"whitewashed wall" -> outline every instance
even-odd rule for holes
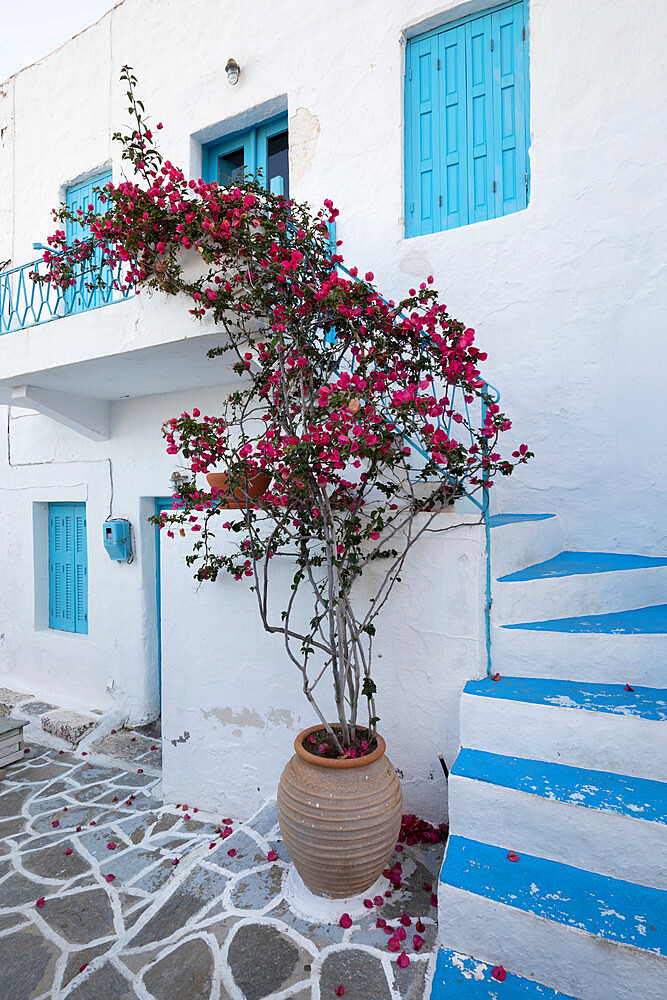
[[[252,8],[220,0],[124,0],[98,23],[40,62],[0,85],[0,257],[18,264],[34,259],[32,244],[53,231],[50,211],[67,184],[111,163],[117,181],[122,167],[110,135],[128,119],[118,73],[123,62],[134,65],[148,112],[166,125],[160,137],[167,156],[198,174],[202,141],[224,133],[225,123],[266,102],[286,98],[290,124],[292,194],[316,203],[330,195],[341,210],[338,229],[347,261],[374,271],[383,292],[395,296],[431,272],[452,312],[477,328],[480,345],[490,351],[485,374],[499,387],[517,432],[538,454],[532,465],[497,487],[496,510],[559,512],[568,546],[655,553],[663,546],[665,452],[659,435],[667,300],[667,187],[664,182],[666,124],[664,43],[667,8],[661,0],[627,3],[533,0],[530,5],[531,201],[526,212],[413,240],[403,239],[403,36],[487,4],[446,0],[337,0],[335,5],[257,0]],[[179,301],[140,300],[0,338],[0,382],[31,371],[47,383],[59,366],[98,358],[94,382],[88,368],[76,391],[111,400],[111,441],[96,445],[42,417],[14,410],[6,445],[0,447],[0,681],[81,708],[123,703],[137,720],[156,711],[152,529],[140,533],[141,552],[132,567],[111,564],[97,535],[110,503],[109,458],[113,466],[114,514],[142,524],[150,497],[164,494],[173,465],[163,453],[160,422],[185,407],[215,408],[216,389],[177,390],[180,371],[172,353],[149,391],[172,393],[121,401],[137,371],[129,352],[167,342],[188,346],[201,333]],[[405,613],[393,617],[390,647],[400,639],[419,686],[433,688],[433,746],[411,760],[398,712],[406,693],[391,687],[388,701],[394,761],[415,779],[415,797],[433,805],[431,792],[417,791],[441,734],[452,749],[456,690],[477,669],[478,651],[469,657],[411,608],[405,592]],[[88,500],[90,627],[88,639],[65,636],[43,628],[43,566],[35,568],[33,536],[48,500]],[[199,643],[202,671],[196,713],[221,708],[264,712],[266,703],[241,702],[242,688],[227,691],[207,615],[225,615],[224,589],[194,593],[174,548],[168,594],[199,614],[200,638],[192,638],[171,615],[166,654],[170,680],[189,679]],[[242,759],[246,743],[215,716],[168,720],[168,727],[212,739],[212,754],[226,741]],[[275,703],[297,727],[302,720],[294,683],[282,690],[276,679]],[[253,635],[251,670],[280,670],[260,635]],[[232,54],[243,68],[239,86],[229,87],[223,65]],[[195,736],[173,752],[195,773]],[[453,666],[444,679],[434,672],[432,641]],[[428,590],[436,598],[448,573],[444,554]],[[408,717],[414,721],[422,698],[416,695]]]

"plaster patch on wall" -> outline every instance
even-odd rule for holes
[[[320,126],[319,119],[304,107],[297,109],[294,114],[290,116],[289,123],[290,182],[291,186],[296,186],[301,182],[308,172],[314,160],[320,133]]]
[[[186,743],[190,738],[190,731],[184,731],[183,735],[177,738],[170,741],[173,746],[176,746],[181,743]]]
[[[204,719],[215,718],[224,725],[233,725],[240,727],[266,728],[267,724],[274,727],[281,726],[293,726],[293,716],[289,710],[273,709],[267,712],[264,718],[257,712],[247,707],[235,712],[230,706],[225,706],[208,710],[201,709]]]

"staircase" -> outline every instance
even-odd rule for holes
[[[657,1000],[665,995],[667,966],[667,691],[664,686],[667,621],[667,558],[564,550],[557,516],[549,515],[502,515],[491,518],[493,584],[491,618],[493,677],[467,682],[460,707],[461,748],[449,780],[450,837],[441,873],[438,896],[440,948],[430,1000]]]

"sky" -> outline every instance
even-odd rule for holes
[[[0,0],[0,83],[20,69],[40,59],[97,20],[115,4],[118,0]]]

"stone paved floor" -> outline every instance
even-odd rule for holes
[[[32,745],[24,760],[8,767],[0,788],[0,995],[3,1000],[323,1000],[332,999],[342,983],[346,1000],[422,1000],[428,973],[433,966],[436,910],[432,907],[430,884],[435,884],[442,853],[441,845],[410,847],[393,859],[402,861],[403,883],[381,907],[370,910],[347,929],[300,920],[291,912],[283,891],[290,863],[278,830],[273,802],[245,824],[201,822],[191,804],[164,806],[159,796],[160,778],[132,769],[91,764],[78,754]],[[401,969],[387,947],[388,935],[375,924],[379,914],[395,928],[404,912],[410,920],[404,944],[411,964]],[[412,938],[417,918],[423,919],[425,945],[417,955],[412,948]]]

